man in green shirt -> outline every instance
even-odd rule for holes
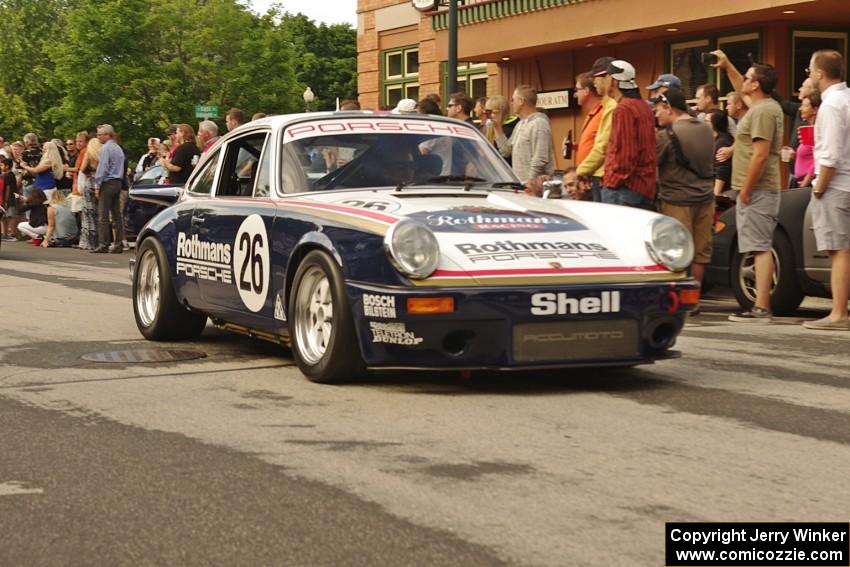
[[[775,267],[771,250],[779,209],[782,184],[780,174],[780,159],[784,122],[781,106],[770,96],[776,86],[778,78],[775,69],[770,65],[753,63],[743,77],[721,50],[712,52],[719,58],[715,66],[725,71],[736,91],[740,93],[750,108],[738,125],[736,141],[733,148],[732,187],[739,191],[736,213],[739,252],[753,254],[756,285],[755,305],[749,310],[729,316],[731,322],[771,323],[770,293]]]

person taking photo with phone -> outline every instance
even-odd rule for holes
[[[753,63],[742,76],[721,49],[712,52],[718,59],[713,66],[725,71],[735,90],[740,93],[750,108],[738,125],[732,160],[732,187],[739,191],[736,209],[736,220],[738,228],[738,247],[741,254],[749,253],[753,254],[756,285],[756,298],[752,308],[729,316],[729,321],[745,323],[770,323],[772,319],[770,296],[775,267],[771,251],[779,210],[782,184],[780,172],[780,155],[784,125],[782,108],[771,96],[779,78],[772,65]]]

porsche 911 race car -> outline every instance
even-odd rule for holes
[[[252,122],[228,134],[204,155],[176,202],[156,216],[140,232],[132,265],[134,315],[140,332],[150,340],[195,339],[210,318],[218,327],[289,345],[300,369],[311,380],[328,383],[348,380],[368,369],[504,369],[641,364],[669,356],[687,312],[698,303],[698,284],[684,273],[694,256],[691,239],[683,225],[668,217],[632,208],[527,196],[511,169],[474,127],[457,121],[430,116],[335,112],[272,117]]]

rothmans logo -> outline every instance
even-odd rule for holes
[[[178,234],[177,247],[177,256],[185,259],[210,262],[218,264],[230,265],[231,259],[231,248],[230,244],[224,243],[216,243],[200,240],[196,234],[192,234],[191,238],[187,238],[186,234],[182,232]]]
[[[621,296],[619,291],[604,291],[597,297],[587,297],[577,298],[571,297],[566,293],[537,293],[532,295],[531,302],[531,313],[538,316],[576,314],[616,313],[620,311]]]

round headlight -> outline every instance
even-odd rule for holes
[[[667,216],[662,216],[654,219],[647,228],[646,241],[647,250],[652,258],[672,271],[677,272],[687,269],[693,260],[694,252],[693,240],[689,232],[679,221]]]
[[[431,230],[421,223],[410,219],[403,219],[391,226],[385,237],[385,246],[392,263],[398,270],[412,278],[423,279],[431,275],[438,266],[440,258],[439,245],[435,236]]]

